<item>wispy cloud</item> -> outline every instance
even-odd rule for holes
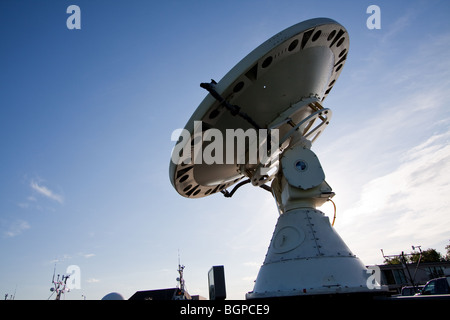
[[[24,220],[17,220],[13,222],[12,222],[9,227],[4,233],[4,236],[9,238],[17,236],[23,233],[25,230],[30,229],[30,226],[28,222]]]
[[[397,253],[408,249],[411,245],[418,244],[429,246],[436,245],[445,241],[450,237],[450,200],[447,196],[450,192],[450,183],[448,176],[450,169],[450,131],[434,135],[425,141],[410,149],[401,157],[402,164],[388,173],[367,182],[363,187],[359,198],[353,206],[345,210],[342,214],[342,221],[339,228],[352,244],[354,250],[366,256],[370,261],[382,259],[380,253],[372,250],[371,254],[367,254],[367,248],[384,248]]]
[[[39,194],[57,202],[61,204],[65,203],[64,202],[64,197],[54,192],[45,186],[41,185],[39,185],[36,181],[32,180],[29,186]]]
[[[414,53],[406,52],[402,60],[395,60],[396,64],[377,65],[383,84],[378,86],[379,97],[373,96],[373,100],[364,105],[364,111],[358,114],[354,123],[350,123],[336,135],[328,139],[327,132],[324,136],[324,152],[318,152],[327,174],[327,180],[337,193],[335,200],[338,205],[336,228],[350,248],[366,263],[379,263],[383,261],[380,248],[389,253],[398,253],[415,245],[434,248],[441,252],[450,237],[450,198],[446,195],[450,194],[450,110],[448,106],[450,94],[447,89],[450,84],[450,64],[445,54],[449,49],[450,33],[442,33],[428,38]]]
[[[381,39],[381,43],[390,44],[391,41],[395,41],[396,37],[403,32],[408,29],[417,17],[418,15],[418,9],[411,7],[407,7],[405,11],[404,11],[402,15],[396,17],[386,25],[383,26],[383,29],[386,29],[387,31]]]
[[[330,167],[332,175],[335,189],[337,193],[338,209],[336,228],[349,246],[365,263],[382,263],[382,256],[379,250],[383,248],[385,252],[396,253],[409,249],[413,245],[421,245],[434,248],[442,252],[444,244],[450,237],[450,198],[446,195],[450,194],[450,180],[448,179],[450,170],[450,130],[448,126],[446,131],[439,131],[413,144],[409,141],[406,148],[397,142],[385,141],[376,137],[367,138],[368,145],[363,154],[345,148],[340,150],[349,150],[345,155],[346,160],[338,161]],[[400,132],[393,131],[394,136]]]
[[[61,255],[52,260],[49,261],[50,264],[51,262],[51,264],[64,262],[64,261],[72,259],[73,256],[68,254],[65,254]]]
[[[93,253],[87,253],[80,252],[76,253],[73,253],[69,254],[65,253],[66,254],[61,255],[54,259],[48,262],[51,263],[59,263],[71,261],[71,259],[74,264],[78,263],[75,261],[74,263],[74,260],[79,260],[80,258],[81,257],[87,259],[88,259],[93,257],[97,255]]]

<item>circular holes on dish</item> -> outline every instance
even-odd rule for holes
[[[300,40],[296,39],[295,40],[291,42],[288,48],[289,53],[290,52],[294,50],[297,46],[299,42],[299,41]]]
[[[182,183],[188,179],[189,177],[189,175],[187,174],[183,176],[179,179],[180,184],[181,183]]]
[[[217,109],[214,109],[209,115],[209,119],[213,119],[217,117],[220,113],[221,112]]]
[[[274,57],[270,56],[266,58],[263,62],[261,66],[263,67],[261,68],[266,68],[270,66],[273,60],[273,58]]]
[[[343,49],[340,53],[339,56],[340,59],[347,51],[347,49]]]
[[[321,34],[321,30],[318,30],[313,36],[312,38],[312,42],[314,42],[319,38]]]
[[[235,86],[234,85],[233,92],[236,93],[242,90],[244,86],[244,82],[242,81],[238,82]]]
[[[183,167],[189,164],[190,158],[187,162],[186,160],[188,159],[183,159],[178,165],[182,167]]]
[[[195,139],[192,139],[191,145],[193,146],[197,144],[198,143],[202,142],[202,136],[200,135],[197,136],[193,138]]]
[[[336,45],[338,47],[340,47],[345,40],[345,37],[343,37],[340,39],[339,40]]]
[[[327,38],[327,41],[331,41],[334,37],[336,33],[336,30],[334,30],[331,32],[330,33]]]

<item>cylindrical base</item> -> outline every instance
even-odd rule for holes
[[[352,254],[341,238],[330,224],[329,219],[321,211],[311,208],[300,208],[286,212],[279,217],[265,260],[256,279],[253,291],[246,295],[246,299],[259,298],[340,293],[367,292],[371,291],[368,285],[368,277],[373,273],[367,270],[361,261]]]

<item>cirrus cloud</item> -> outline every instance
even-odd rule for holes
[[[36,181],[32,180],[30,184],[30,187],[39,194],[47,198],[62,204],[64,203],[64,197],[54,192],[45,186],[38,184]]]
[[[25,230],[30,229],[30,225],[27,221],[19,219],[14,221],[9,225],[9,226],[7,230],[4,232],[4,236],[10,238],[17,236],[23,233]]]

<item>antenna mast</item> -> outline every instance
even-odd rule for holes
[[[178,285],[177,290],[176,288],[174,299],[177,300],[184,300],[186,295],[185,294],[185,281],[183,275],[183,271],[185,267],[184,265],[181,265],[180,260],[180,254],[178,249],[178,269],[179,277],[176,278]]]
[[[56,281],[55,280],[56,263],[55,263],[53,276],[52,279],[52,283],[54,287],[50,288],[50,290],[52,293],[48,299],[56,292],[56,296],[55,300],[61,300],[61,295],[66,293],[65,292],[70,290],[66,288],[68,277],[69,279],[70,275],[62,275],[60,281],[60,276],[58,273]]]
[[[179,249],[178,251],[178,270],[177,270],[179,274],[179,278],[177,278],[177,280],[179,283],[179,289],[181,290],[182,294],[184,294],[185,288],[184,283],[185,285],[185,282],[183,276],[183,271],[185,267],[183,264],[182,266],[180,262],[180,258]]]

